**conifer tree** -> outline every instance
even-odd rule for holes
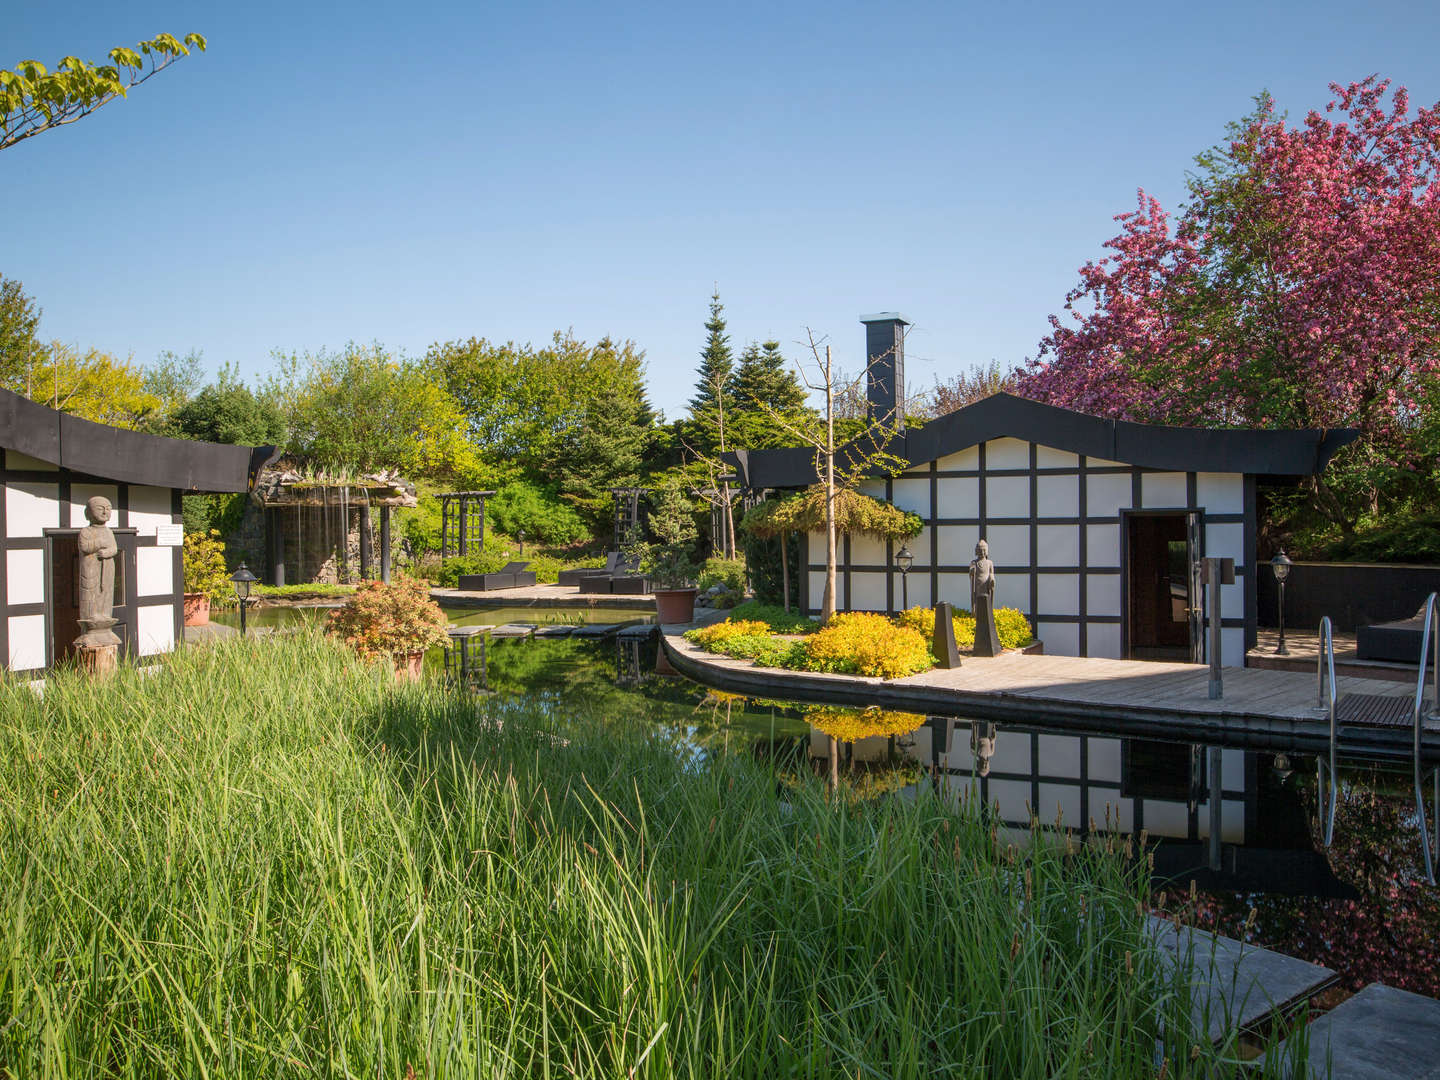
[[[695,393],[690,402],[691,417],[700,418],[716,410],[729,392],[733,374],[733,360],[725,318],[717,289],[711,296],[710,317],[705,324],[707,332],[706,345],[702,352]]]
[[[742,353],[732,384],[733,409],[737,412],[748,412],[771,408],[782,413],[788,413],[801,409],[806,403],[806,394],[781,352],[779,341],[770,340],[758,345],[752,342]]]

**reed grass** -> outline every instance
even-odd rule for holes
[[[19,683],[0,684],[0,960],[0,1073],[8,1077],[564,1077],[1156,1077],[1230,1074],[1230,1055],[1194,1041],[1182,974],[1169,978],[1144,936],[1144,869],[1114,851],[1068,848],[1039,829],[1022,851],[999,846],[978,807],[953,808],[931,795],[832,805],[819,785],[780,788],[767,766],[740,755],[696,759],[664,732],[562,700],[467,699],[433,684],[403,689],[316,634],[187,649],[150,676],[127,668],[101,685],[60,672],[39,696]]]

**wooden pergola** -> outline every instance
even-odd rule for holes
[[[379,574],[382,581],[390,581],[392,544],[391,513],[394,508],[413,508],[418,504],[414,486],[392,474],[365,475],[349,483],[323,476],[311,478],[289,470],[276,469],[262,472],[255,485],[254,496],[265,515],[267,548],[273,585],[286,585],[285,555],[285,532],[276,513],[288,508],[302,509],[339,510],[342,520],[341,535],[348,531],[348,510],[354,507],[359,515],[359,568],[361,579],[370,577],[376,554],[372,549],[372,509],[379,509]]]
[[[456,555],[465,556],[472,548],[477,553],[483,548],[485,523],[484,514],[485,499],[495,494],[494,490],[478,491],[459,491],[437,494],[442,503],[441,543],[441,559]]]

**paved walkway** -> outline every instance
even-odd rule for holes
[[[1272,628],[1259,628],[1257,646],[1246,653],[1246,667],[1307,672],[1314,676],[1320,649],[1319,636],[1315,631],[1294,632],[1287,629],[1286,637],[1288,656],[1276,656],[1274,651],[1278,644],[1278,631]],[[1415,665],[1360,659],[1357,652],[1356,634],[1351,633],[1337,633],[1332,636],[1337,674],[1342,675],[1408,683],[1413,688],[1417,674]]]
[[[1338,1080],[1440,1080],[1440,1001],[1379,984],[1372,984],[1310,1024],[1308,1058],[1310,1076]],[[1292,1033],[1282,1045],[1283,1054],[1285,1045],[1296,1037]]]
[[[728,691],[820,703],[869,705],[924,714],[939,714],[1018,723],[1076,726],[1122,734],[1162,734],[1175,738],[1308,750],[1328,747],[1328,726],[1317,707],[1315,674],[1232,667],[1223,670],[1223,698],[1208,698],[1209,669],[1202,665],[1008,653],[996,658],[965,658],[960,669],[936,669],[903,679],[889,680],[758,668],[751,663],[703,652],[680,637],[683,627],[665,627],[664,643],[673,665],[696,680]],[[1374,727],[1356,724],[1341,727],[1340,746],[1349,755],[1409,761],[1409,727]],[[1413,693],[1413,685],[1344,675],[1336,680],[1338,693],[1401,700]],[[1427,722],[1426,756],[1440,761],[1440,722]]]

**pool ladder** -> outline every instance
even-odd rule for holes
[[[1430,771],[1433,814],[1427,816],[1424,795],[1425,770],[1422,758],[1422,738],[1425,720],[1435,718],[1440,708],[1440,609],[1437,605],[1437,593],[1430,593],[1424,607],[1424,624],[1412,712],[1412,771],[1417,820],[1427,883],[1436,885],[1435,867],[1440,858],[1440,765]],[[1329,725],[1328,761],[1324,758],[1317,759],[1317,793],[1326,847],[1332,844],[1338,792],[1337,759],[1336,685],[1332,623],[1327,615],[1322,618],[1319,629],[1320,647],[1317,659],[1318,709],[1327,714]],[[1430,669],[1432,695],[1428,702],[1425,697],[1427,661]]]

